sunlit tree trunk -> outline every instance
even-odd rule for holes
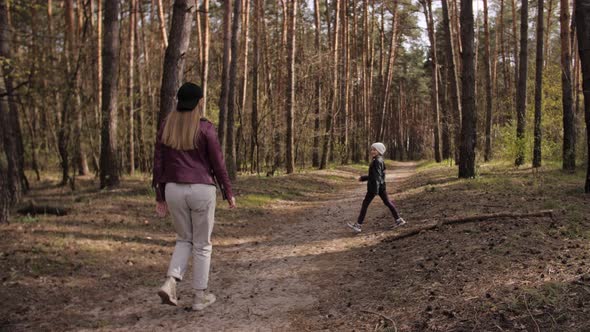
[[[164,10],[162,0],[157,0],[158,10],[158,14],[160,30],[162,37],[162,47],[167,49],[168,45],[168,39],[166,29],[166,24],[164,14]]]
[[[516,106],[517,124],[516,133],[517,147],[515,163],[516,166],[520,166],[524,164],[525,150],[526,109],[527,101],[527,95],[528,49],[528,0],[521,0],[522,6],[521,4],[520,47],[519,70],[518,78]]]
[[[188,50],[193,19],[193,15],[192,11],[195,10],[195,0],[175,0],[173,10],[169,42],[165,52],[163,68],[162,81],[160,92],[160,106],[158,116],[158,126],[168,113],[175,108],[176,97],[177,91],[183,79],[184,68],[186,59],[185,55]]]
[[[290,174],[294,172],[294,132],[294,119],[295,97],[295,63],[296,41],[296,28],[297,4],[297,0],[289,0],[288,8],[289,14],[289,22],[287,51],[288,79],[286,103],[287,124],[286,143],[286,163],[287,173]]]
[[[320,157],[319,150],[321,130],[321,101],[322,95],[321,84],[322,80],[319,71],[314,74],[316,75],[314,103],[315,104],[314,108],[315,112],[314,117],[314,130],[312,154],[312,167],[319,167],[320,163]],[[315,34],[315,48],[316,56],[319,57],[321,53],[320,34],[321,36],[320,15],[320,11],[319,0],[314,0],[314,12]]]
[[[330,149],[332,137],[331,133],[333,128],[332,127],[335,110],[337,103],[337,98],[336,98],[338,90],[338,53],[339,45],[338,41],[339,21],[339,16],[338,14],[340,6],[340,1],[336,1],[335,6],[335,19],[333,37],[333,44],[332,55],[333,59],[332,68],[332,103],[326,116],[326,128],[324,141],[321,161],[320,164],[320,169],[324,169],[327,167],[328,157],[330,153]]]

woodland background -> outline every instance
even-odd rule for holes
[[[477,176],[477,164],[494,159],[514,160],[516,167],[530,162],[537,168],[544,162],[558,162],[568,172],[587,162],[587,140],[583,120],[582,61],[588,57],[588,51],[580,52],[579,40],[587,40],[585,28],[576,30],[575,4],[567,0],[522,1],[494,0],[479,2],[448,0],[391,1],[266,0],[240,1],[149,0],[107,1],[86,0],[4,1],[1,6],[3,83],[2,114],[4,144],[1,158],[5,212],[28,190],[30,179],[40,180],[42,172],[60,170],[61,184],[76,189],[76,176],[94,174],[100,177],[100,188],[117,186],[120,176],[150,172],[156,127],[173,106],[176,90],[183,80],[202,84],[206,94],[206,117],[216,124],[232,179],[238,171],[270,175],[312,166],[324,169],[331,163],[357,163],[368,159],[368,146],[374,141],[383,141],[388,147],[387,158],[399,160],[433,159],[458,164],[460,178]],[[587,24],[583,7],[578,20]]]

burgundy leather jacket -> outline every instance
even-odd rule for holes
[[[165,145],[161,142],[165,121],[163,121],[161,127],[158,131],[154,154],[153,173],[153,180],[152,184],[155,189],[157,201],[165,201],[165,184],[169,182],[176,183],[203,184],[215,185],[214,175],[224,188],[228,200],[233,197],[231,185],[214,125],[206,119],[201,119],[200,124],[197,141],[197,148],[192,150],[177,150]]]

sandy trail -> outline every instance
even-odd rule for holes
[[[214,249],[209,289],[217,295],[219,301],[202,312],[191,312],[187,310],[192,298],[188,282],[180,283],[179,290],[181,307],[159,305],[155,287],[147,287],[122,295],[113,301],[112,306],[119,309],[108,322],[118,321],[121,330],[244,331],[275,331],[298,330],[311,328],[315,330],[330,328],[316,325],[325,317],[346,316],[338,308],[330,306],[330,298],[337,299],[345,288],[338,281],[346,266],[357,264],[346,254],[349,250],[378,243],[386,234],[393,234],[387,227],[394,221],[389,212],[379,199],[374,200],[367,215],[365,228],[360,235],[355,235],[344,225],[347,221],[356,219],[366,188],[362,182],[355,189],[338,193],[328,200],[301,203],[281,202],[270,207],[279,218],[262,222],[246,223],[239,237],[219,239],[214,237]],[[387,180],[391,198],[395,201],[406,180],[415,173],[416,163],[395,163],[393,169],[388,170]],[[104,308],[98,307],[92,310],[98,317]],[[112,326],[104,329],[114,330]]]

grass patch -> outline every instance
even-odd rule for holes
[[[249,195],[244,195],[240,197],[240,201],[239,202],[241,207],[254,208],[259,208],[264,206],[270,203],[274,200],[277,200],[269,195],[255,194],[247,194]]]
[[[39,218],[37,216],[33,216],[29,214],[26,215],[17,217],[17,218],[13,220],[18,223],[29,224],[34,224],[39,222]]]

